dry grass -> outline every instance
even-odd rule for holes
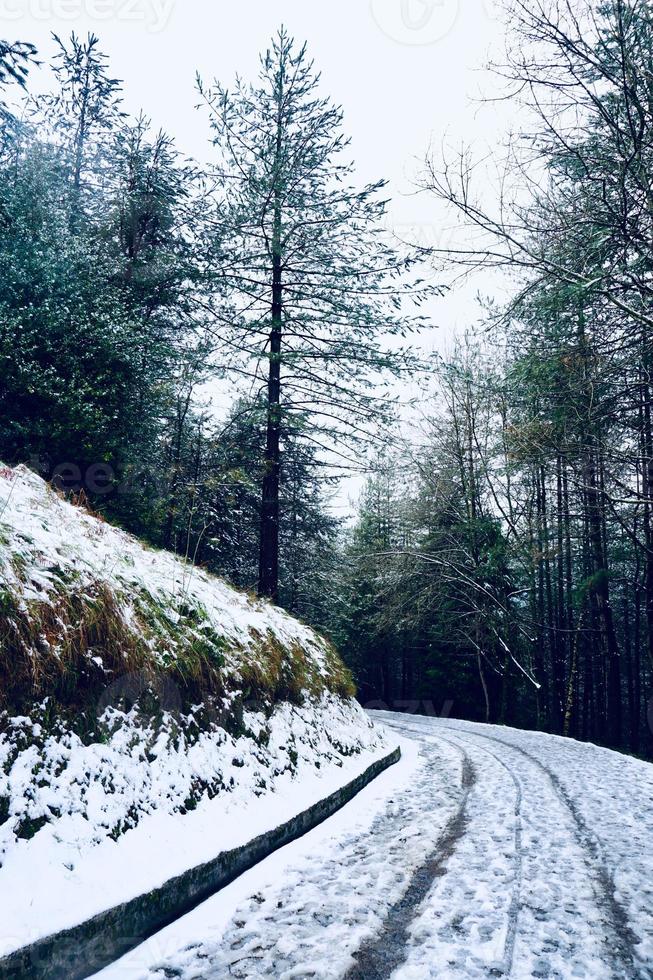
[[[131,627],[125,620],[116,597],[106,583],[99,581],[83,586],[62,585],[47,600],[34,600],[20,604],[13,593],[5,589],[0,592],[0,707],[30,705],[46,696],[53,697],[60,705],[86,707],[115,679],[136,672],[145,679],[165,674],[179,687],[181,696],[216,695],[223,691],[222,658],[212,644],[192,636],[174,644],[175,654],[162,664],[153,651],[153,643],[160,648],[165,645],[144,622]]]
[[[309,658],[300,644],[296,642],[287,647],[282,646],[271,631],[264,635],[251,631],[255,642],[255,654],[248,657],[241,671],[245,683],[252,692],[253,697],[259,696],[274,702],[284,700],[300,705],[307,695],[318,696],[326,690],[344,697],[352,697],[355,693],[355,687],[351,675],[333,648],[329,647],[328,668],[326,677],[319,673],[313,660]]]
[[[161,679],[162,674],[176,685],[182,705],[223,698],[229,686],[225,674],[225,653],[239,654],[241,679],[237,686],[243,700],[254,700],[269,708],[282,700],[301,704],[309,694],[317,696],[326,690],[345,697],[353,696],[355,689],[350,675],[333,649],[329,648],[327,677],[323,677],[299,643],[283,646],[270,630],[265,634],[253,632],[254,650],[236,649],[193,610],[180,621],[173,621],[165,608],[146,592],[136,598],[134,623],[127,623],[114,592],[101,580],[82,586],[76,582],[61,582],[47,600],[20,601],[13,592],[0,586],[0,708],[21,711],[48,696],[64,708],[85,710],[95,704],[108,685],[127,674],[138,672],[141,678]]]
[[[328,644],[327,666],[328,679],[327,686],[329,691],[343,698],[352,698],[356,696],[357,690],[353,676],[350,670],[344,663],[334,647]]]
[[[127,626],[112,592],[105,583],[99,581],[83,587],[59,587],[48,600],[31,600],[21,604],[7,589],[0,591],[0,705],[19,705],[49,695],[64,703],[84,701],[84,696],[107,684],[107,678],[138,670],[147,670],[151,662],[151,655],[142,639]],[[101,657],[102,665],[94,662],[93,657]]]
[[[144,588],[129,595],[130,617],[125,619],[123,598],[101,579],[82,584],[75,575],[58,568],[49,569],[52,586],[47,597],[23,600],[23,585],[0,584],[0,709],[27,710],[47,697],[67,709],[87,711],[117,678],[136,673],[147,680],[164,677],[176,684],[183,704],[199,703],[205,698],[216,702],[229,693],[240,694],[241,700],[256,700],[269,707],[283,700],[302,704],[307,694],[317,696],[326,691],[348,698],[356,693],[351,676],[330,644],[326,651],[326,676],[319,672],[315,663],[298,642],[284,646],[272,631],[251,633],[253,650],[218,634],[201,605],[173,608]],[[102,517],[91,509],[83,491],[73,497],[52,486],[52,491],[100,521]],[[27,583],[26,560],[18,554],[8,556],[19,583]],[[229,681],[226,658],[237,662],[241,678]]]

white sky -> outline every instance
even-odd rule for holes
[[[446,242],[451,220],[423,195],[415,195],[413,180],[430,145],[473,143],[480,154],[497,145],[510,123],[508,105],[479,105],[479,95],[493,92],[493,80],[484,68],[491,50],[500,51],[504,26],[494,0],[333,0],[320,3],[302,0],[248,0],[240,3],[221,0],[0,0],[1,37],[35,42],[45,63],[53,52],[52,30],[62,35],[96,33],[110,58],[112,76],[124,79],[124,107],[133,113],[141,109],[174,138],[180,150],[202,160],[211,157],[207,116],[195,110],[194,73],[229,84],[237,73],[248,79],[256,73],[258,56],[282,22],[299,41],[305,40],[322,76],[325,92],[343,106],[345,130],[352,138],[352,153],[361,182],[382,178],[389,179],[392,202],[390,222],[402,237],[431,245]],[[444,348],[454,332],[479,318],[475,291],[491,291],[491,280],[477,281],[435,303],[432,311],[438,329],[423,337],[422,346],[427,350]],[[47,68],[34,70],[30,84],[38,91],[48,86]]]

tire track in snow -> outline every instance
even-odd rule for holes
[[[515,804],[514,857],[515,879],[508,915],[506,938],[504,946],[504,961],[502,969],[503,976],[511,976],[512,970],[516,938],[517,937],[521,899],[522,866],[523,860],[522,829],[522,817],[521,813],[523,796],[522,786],[520,780],[504,761],[492,751],[483,746],[482,749],[489,755],[507,772],[515,787]],[[469,740],[462,739],[469,744]]]
[[[469,775],[463,775],[464,750],[458,745],[429,737],[428,731],[419,739],[424,762],[411,786],[392,796],[367,829],[353,830],[326,842],[323,851],[303,856],[297,864],[289,864],[281,880],[273,882],[241,903],[220,933],[186,945],[152,965],[147,975],[152,978],[178,977],[184,980],[238,978],[316,978],[334,980],[348,971],[355,949],[382,930],[389,908],[410,886],[416,869],[420,869],[438,847],[459,809]]]
[[[598,842],[580,834],[574,803],[558,784],[556,776],[523,751],[520,756],[504,751],[502,760],[491,750],[494,742],[504,749],[519,748],[500,738],[438,722],[414,723],[403,728],[427,738],[461,741],[470,751],[479,773],[479,782],[469,803],[469,827],[445,875],[416,912],[405,961],[393,976],[404,980],[431,977],[466,980],[509,975],[510,968],[516,978],[534,977],[560,980],[574,975],[600,980],[630,980],[648,975],[635,969],[635,954],[628,952],[628,923],[625,914],[626,942],[619,940],[619,922],[601,886]],[[512,846],[508,852],[505,836],[494,832],[508,816],[506,791],[497,780],[499,771],[522,785],[522,826],[516,839],[523,853],[522,893],[512,890],[500,864],[511,856],[515,873],[519,863]],[[483,767],[482,757],[492,765]],[[502,940],[495,953],[500,931]],[[383,718],[393,728],[392,720]]]
[[[521,903],[522,860],[523,856],[521,815],[523,792],[520,780],[506,763],[490,749],[466,738],[457,731],[453,733],[448,729],[448,736],[444,738],[439,727],[430,732],[426,726],[402,723],[401,730],[405,732],[437,739],[456,747],[461,748],[459,740],[473,746],[491,757],[507,774],[515,788],[515,797],[514,814],[515,818],[514,841],[514,870],[515,882],[507,914],[506,937],[504,944],[503,965],[496,971],[496,975],[511,976]],[[417,901],[413,909],[413,920],[420,914]],[[351,977],[359,980],[358,975],[352,973]],[[422,900],[427,897],[424,893]]]
[[[467,752],[453,741],[448,741],[462,753],[462,784],[463,794],[458,810],[449,820],[434,850],[425,863],[414,872],[407,888],[401,898],[391,906],[380,931],[353,954],[355,964],[344,974],[344,980],[385,980],[405,960],[409,934],[409,927],[415,916],[415,911],[427,895],[435,880],[446,873],[447,864],[460,839],[466,831],[468,822],[466,810],[469,794],[477,779],[476,772]]]
[[[575,835],[589,869],[594,872],[594,877],[601,891],[611,922],[613,935],[616,945],[606,944],[612,963],[616,978],[630,978],[639,975],[638,959],[635,949],[637,941],[631,929],[626,911],[616,896],[614,878],[605,861],[599,840],[583,818],[571,797],[561,783],[555,772],[526,750],[504,739],[484,733],[470,733],[473,739],[484,739],[501,745],[518,753],[545,774],[558,798],[571,815],[575,828]]]
[[[630,926],[627,912],[616,896],[616,890],[613,875],[606,862],[599,839],[589,826],[555,772],[528,751],[512,742],[485,732],[472,732],[466,729],[454,729],[445,724],[434,726],[431,734],[426,725],[411,725],[403,723],[401,727],[412,732],[449,741],[451,736],[485,751],[506,769],[517,787],[519,782],[514,773],[505,762],[480,743],[488,741],[518,753],[545,775],[558,799],[571,816],[576,840],[586,865],[598,887],[603,902],[599,903],[601,910],[607,913],[613,942],[604,942],[614,977],[623,980],[642,975],[641,971],[642,965],[636,951],[637,940]],[[512,917],[506,944],[506,973],[510,972],[518,929],[519,896],[515,891],[511,905]],[[440,735],[443,727],[447,732],[447,737]],[[519,786],[520,802],[521,806],[521,786]],[[521,851],[521,828],[519,834]]]

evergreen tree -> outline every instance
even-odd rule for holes
[[[5,147],[0,159],[0,182],[7,219],[0,229],[0,261],[5,273],[0,284],[1,325],[0,340],[0,454],[9,462],[32,460],[67,491],[84,489],[94,502],[144,534],[154,527],[155,474],[160,465],[158,442],[182,351],[202,325],[190,299],[198,278],[198,261],[190,231],[194,216],[189,204],[195,180],[194,170],[180,164],[170,140],[162,134],[150,135],[145,119],[127,122],[118,109],[118,84],[106,75],[105,59],[93,37],[84,46],[73,38],[71,51],[62,45],[55,76],[59,89],[32,105],[31,119]]]
[[[371,422],[387,414],[388,401],[378,397],[379,372],[400,373],[412,363],[405,351],[383,347],[383,335],[404,334],[421,321],[401,315],[400,297],[407,292],[402,276],[407,264],[391,249],[380,227],[385,209],[382,181],[356,190],[350,183],[353,166],[342,158],[349,144],[342,134],[342,111],[319,93],[320,80],[306,54],[282,29],[261,61],[260,80],[255,87],[238,80],[233,93],[219,84],[199,89],[210,111],[215,143],[221,154],[216,176],[223,188],[224,200],[219,216],[222,244],[229,243],[216,257],[235,307],[223,327],[226,346],[242,354],[246,369],[266,392],[266,435],[260,511],[259,593],[277,600],[279,593],[279,503],[283,438],[295,413],[311,421],[302,437],[321,447],[364,435]]]
[[[187,397],[179,400],[177,413],[167,437],[168,459],[174,459],[170,491],[174,496],[168,507],[163,533],[165,545],[190,556],[245,589],[254,589],[258,579],[259,491],[265,441],[265,408],[260,404],[243,399],[235,403],[224,425],[217,428],[206,415],[196,412]],[[281,529],[279,599],[284,607],[317,626],[334,629],[334,568],[339,557],[336,545],[338,521],[328,514],[324,475],[313,447],[288,435],[283,463],[284,475],[280,497]]]
[[[75,229],[85,207],[95,200],[91,194],[92,183],[101,180],[104,162],[103,151],[105,142],[115,130],[124,114],[121,110],[121,82],[109,76],[107,56],[99,50],[99,38],[92,33],[82,42],[73,32],[67,43],[53,35],[58,50],[51,65],[58,85],[54,93],[37,100],[40,121],[51,127],[64,150],[69,174],[71,198],[70,207],[71,229]]]
[[[30,66],[35,63],[37,51],[33,44],[21,41],[9,42],[0,39],[0,89],[4,89],[13,84],[17,84],[20,89],[25,89]],[[14,116],[4,101],[0,99],[0,118],[6,126],[15,122]]]

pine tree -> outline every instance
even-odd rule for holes
[[[37,50],[33,44],[19,41],[11,42],[0,40],[0,90],[12,84],[17,84],[20,89],[25,89],[30,66],[35,63]],[[15,122],[14,117],[4,101],[0,101],[0,118],[6,125]]]
[[[7,274],[0,283],[0,455],[9,462],[38,460],[44,476],[57,479],[67,491],[83,489],[94,502],[142,533],[156,530],[155,475],[160,468],[159,439],[182,354],[201,329],[201,318],[191,300],[199,277],[196,247],[192,236],[195,169],[181,164],[170,140],[163,134],[150,134],[146,120],[127,121],[118,108],[119,84],[108,76],[105,59],[92,36],[84,46],[74,38],[70,50],[63,45],[56,61],[54,93],[30,103],[31,115],[0,153],[0,185],[7,220],[0,224],[0,260]]]
[[[67,156],[71,189],[71,227],[74,231],[80,220],[85,204],[89,178],[97,178],[104,140],[114,131],[119,121],[124,115],[120,108],[121,98],[121,82],[109,76],[107,56],[99,49],[99,38],[92,33],[82,42],[73,32],[67,43],[53,35],[58,48],[52,66],[58,85],[56,93],[36,101],[42,115],[53,128],[56,135],[61,141]]]
[[[279,576],[279,500],[283,438],[295,412],[311,420],[303,437],[321,447],[364,435],[371,421],[387,416],[387,402],[378,397],[379,372],[399,373],[412,365],[406,351],[384,349],[382,336],[405,333],[422,322],[401,315],[400,298],[407,288],[402,278],[407,263],[391,249],[380,226],[385,210],[382,181],[357,189],[350,184],[354,165],[342,160],[349,143],[342,134],[342,110],[320,94],[320,78],[306,54],[282,28],[261,61],[260,79],[256,87],[237,80],[233,93],[219,84],[199,89],[208,108],[220,161],[215,174],[225,190],[219,218],[221,244],[228,243],[216,256],[235,307],[224,320],[223,335],[230,350],[239,352],[256,384],[264,386],[267,405],[265,458],[261,492],[260,521],[259,594],[277,600]]]

